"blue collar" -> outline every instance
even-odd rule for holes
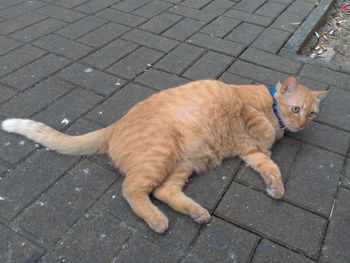
[[[273,99],[273,102],[272,107],[275,115],[277,119],[281,129],[286,129],[286,127],[283,122],[281,118],[278,113],[278,108],[277,101],[275,99],[276,88],[274,86],[270,86],[269,85],[268,90]]]

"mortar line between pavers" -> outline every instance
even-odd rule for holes
[[[292,245],[287,244],[280,240],[276,239],[272,237],[266,236],[262,233],[256,230],[252,229],[248,226],[243,224],[243,225],[231,219],[229,219],[221,215],[215,215],[215,216],[220,219],[228,223],[257,236],[264,239],[281,246],[289,250],[290,251],[294,252],[310,259],[315,262],[316,254],[314,259],[312,256],[311,256],[306,252],[301,250],[301,249],[290,246]]]
[[[331,219],[332,221],[332,216],[334,212],[335,209],[337,209],[337,201],[339,196],[340,188],[342,187],[342,183],[343,175],[345,175],[347,162],[347,158],[344,158],[343,164],[342,166],[341,175],[338,180],[336,192],[335,192],[333,200],[333,205],[331,213],[329,218],[327,218],[326,225],[324,226],[323,235],[321,240],[319,243],[319,249],[318,253],[317,262],[319,262],[322,254],[322,250],[325,243],[326,238],[328,233],[328,229]],[[347,157],[350,153],[350,144],[347,151]]]
[[[255,254],[256,254],[256,251],[261,242],[262,242],[263,238],[264,237],[258,236],[256,237],[258,237],[258,241],[256,242],[254,247],[251,252],[251,254],[249,258],[249,261],[247,262],[251,263],[253,262]]]
[[[348,133],[350,133],[350,130],[346,129],[343,128],[329,123],[321,120],[315,120],[315,122],[319,123],[332,128]]]
[[[45,5],[38,7],[37,8],[32,10],[26,11],[25,12],[18,15],[16,15],[10,18],[4,17],[2,17],[8,20],[16,18],[20,16],[22,16],[34,11],[35,10],[36,10],[43,7],[48,4],[47,2],[37,1]],[[22,2],[20,2],[16,4],[14,4],[3,9],[1,10],[3,11],[7,9],[15,7],[24,3],[24,1]]]
[[[138,9],[143,8],[143,7],[153,1],[151,0],[149,0],[140,6],[129,11],[126,11],[111,7],[113,6],[121,2],[122,1],[119,1],[115,3],[111,6],[110,7],[111,9],[119,11],[125,13],[127,13],[134,14],[132,13]],[[173,5],[175,4],[171,3],[169,4],[173,4]],[[168,1],[167,3],[169,3]]]

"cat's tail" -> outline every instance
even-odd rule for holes
[[[63,154],[72,155],[89,155],[99,153],[105,153],[108,149],[109,127],[94,131],[83,135],[75,136],[66,135],[42,123],[27,119],[6,119],[1,126],[3,130],[11,133],[15,133],[23,135],[30,139],[47,147],[52,150],[55,150]]]

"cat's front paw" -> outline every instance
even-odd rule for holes
[[[206,209],[202,208],[198,210],[190,215],[193,219],[196,222],[201,224],[205,223],[208,223],[210,221],[211,217],[209,213]]]
[[[160,213],[153,215],[152,217],[147,220],[146,221],[150,228],[154,230],[156,232],[160,234],[164,233],[168,228],[169,224],[169,220],[168,219],[164,214]]]
[[[266,189],[267,194],[271,197],[275,199],[282,199],[284,195],[284,188],[282,183],[273,183],[269,185],[268,185]]]

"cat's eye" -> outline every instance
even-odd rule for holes
[[[310,112],[308,115],[309,118],[315,117],[317,113],[315,112]]]
[[[292,106],[291,109],[292,112],[295,113],[299,113],[300,109],[300,107],[296,106]]]

